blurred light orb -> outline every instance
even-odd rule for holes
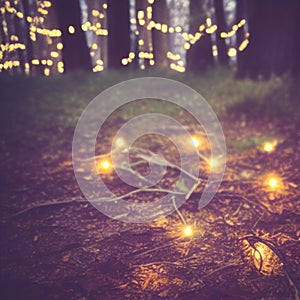
[[[268,142],[264,143],[263,148],[264,151],[268,153],[270,153],[274,151],[277,144],[277,142],[275,141],[273,142]]]
[[[111,171],[112,169],[112,165],[110,161],[106,159],[105,160],[101,160],[97,165],[97,168],[98,172],[103,173],[107,173]]]
[[[194,145],[197,149],[200,145],[200,139],[198,137],[194,136],[192,136],[191,141],[192,145]]]
[[[183,232],[185,236],[189,237],[193,235],[193,231],[191,226],[187,225],[184,229]]]
[[[125,145],[125,140],[123,138],[119,137],[115,140],[115,145],[118,147],[124,147]]]

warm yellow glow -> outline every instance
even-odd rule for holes
[[[269,186],[273,188],[276,188],[278,185],[278,180],[275,178],[270,178],[268,182]]]
[[[212,21],[211,18],[207,18],[206,21],[207,26],[211,27],[210,26],[212,25]]]
[[[64,49],[63,48],[63,44],[62,43],[58,43],[57,46],[56,46],[58,50]]]
[[[106,3],[105,3],[101,6],[105,9],[109,8],[108,7],[108,4]]]
[[[168,26],[166,24],[162,24],[161,30],[163,33],[167,33],[168,31]]]
[[[124,147],[125,145],[125,140],[123,138],[119,137],[115,140],[115,145],[118,147]]]
[[[68,27],[68,31],[70,34],[74,34],[75,32],[75,27],[71,25]]]
[[[101,13],[97,10],[93,9],[92,11],[92,15],[95,17],[99,16],[99,13]]]
[[[110,161],[106,159],[104,159],[97,163],[97,171],[100,173],[106,173],[111,171],[112,169],[112,165]]]
[[[218,166],[218,161],[215,159],[211,159],[209,162],[211,168],[214,168]]]
[[[127,58],[123,58],[121,61],[122,65],[124,65],[124,66],[128,64],[128,59]]]
[[[91,47],[93,50],[97,50],[98,46],[96,43],[93,43],[91,46]]]
[[[44,70],[44,74],[45,76],[49,76],[50,74],[50,69],[49,68],[45,68]]]
[[[191,46],[190,43],[186,42],[184,45],[184,48],[187,50],[189,50]]]
[[[142,39],[141,38],[138,42],[139,45],[142,46],[144,45],[144,40]]]
[[[217,56],[218,54],[218,50],[216,45],[213,45],[212,48],[212,52],[213,56]]]
[[[246,24],[246,20],[244,19],[243,19],[239,22],[238,26],[241,27]]]
[[[151,59],[149,62],[150,65],[153,66],[155,65],[155,61]]]
[[[193,146],[194,145],[197,149],[200,145],[200,139],[198,137],[194,136],[191,138],[191,142]]]
[[[51,7],[52,3],[49,1],[43,1],[43,3],[44,7],[48,7],[47,8]]]
[[[279,190],[283,190],[284,187],[283,182],[279,176],[275,174],[268,174],[264,182],[264,184],[268,189],[272,191]]]
[[[239,27],[237,26],[239,25],[233,25],[232,28],[233,31],[237,31]]]
[[[50,54],[51,57],[56,58],[59,56],[59,53],[55,51],[52,51]]]
[[[263,145],[263,149],[264,151],[269,153],[274,151],[277,144],[277,142],[275,141],[271,142],[267,142]]]
[[[138,19],[143,19],[144,17],[144,11],[143,10],[139,10],[137,14]]]
[[[203,24],[199,26],[199,32],[200,32],[204,31],[205,27],[205,25]]]
[[[135,57],[135,53],[134,52],[130,52],[129,54],[129,58],[132,59],[136,58]]]
[[[243,51],[248,45],[249,44],[249,40],[247,39],[245,39],[239,46],[239,51]]]
[[[188,237],[192,236],[193,235],[193,231],[191,226],[187,225],[187,227],[186,225],[183,231],[184,235]]]
[[[217,25],[215,25],[211,26],[211,27],[206,29],[206,33],[211,34],[217,30]]]
[[[237,52],[235,48],[229,48],[228,51],[228,56],[232,57],[237,55]]]
[[[178,26],[176,28],[175,26],[175,31],[178,33],[182,32],[182,27]]]

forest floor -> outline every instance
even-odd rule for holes
[[[294,115],[278,115],[266,118],[261,115],[254,116],[250,111],[241,113],[242,100],[231,109],[227,109],[229,94],[224,99],[217,94],[215,102],[224,106],[227,110],[219,113],[227,144],[227,159],[225,175],[221,185],[213,200],[204,208],[198,209],[198,199],[204,187],[208,172],[207,166],[201,165],[200,177],[205,179],[178,211],[149,223],[135,224],[114,220],[97,211],[84,197],[75,179],[72,161],[72,142],[76,121],[85,105],[99,92],[112,83],[103,80],[100,88],[94,83],[83,82],[80,87],[76,86],[74,77],[66,82],[58,79],[29,80],[6,78],[1,80],[1,163],[1,299],[190,299],[300,299],[300,241],[300,133]],[[136,146],[134,155],[143,149],[164,154],[167,159],[177,165],[176,157],[167,141],[148,136]],[[122,112],[108,121],[104,136],[97,145],[97,154],[107,153],[114,133],[129,117],[133,112]],[[121,195],[131,191],[112,171],[101,174],[103,180]],[[178,178],[178,171],[169,166],[160,187],[172,188],[172,182]],[[162,193],[139,193],[126,200],[141,202],[160,197]],[[194,135],[201,130],[177,111],[171,111]],[[193,232],[191,236],[184,235],[185,222],[191,225]],[[135,170],[143,174],[148,166],[146,162]],[[269,142],[272,149],[266,152],[264,146]],[[213,76],[207,81],[217,85]],[[147,106],[142,106],[141,111],[135,112],[147,111]]]

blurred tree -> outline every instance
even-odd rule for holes
[[[81,10],[79,0],[53,0],[52,4],[56,11],[59,28],[62,33],[62,42],[64,46],[62,50],[62,54],[64,63],[65,72],[71,72],[75,70],[91,70],[91,62],[90,55],[86,40],[85,34],[82,30],[81,25]]]
[[[218,27],[216,33],[216,42],[218,50],[218,62],[222,65],[228,65],[229,59],[228,55],[227,54],[227,48],[226,46],[225,39],[220,37],[220,33],[223,32],[227,32],[228,29],[227,26],[225,18],[224,8],[223,4],[223,0],[214,0],[215,13],[216,21]]]
[[[187,52],[187,65],[186,70],[192,72],[201,72],[208,67],[213,65],[212,44],[211,35],[203,33],[200,39],[193,45],[191,47]],[[201,24],[205,23],[206,15],[204,7],[204,1],[200,0],[190,0],[190,32],[193,34],[198,31]]]
[[[295,69],[295,65],[299,64],[299,33],[297,29],[299,20],[296,15],[299,10],[299,0],[289,0],[285,2],[278,0],[248,0],[244,2],[248,7],[247,11],[249,16],[250,44],[246,49],[238,54],[238,61],[237,78],[249,77],[255,79],[260,76],[266,79],[272,74],[281,75],[286,72]],[[242,8],[240,8],[236,11],[239,13]]]
[[[117,0],[108,0],[107,18],[108,34],[108,68],[113,69],[122,69],[123,67],[121,61],[123,57],[127,57],[130,50],[130,27],[129,4],[129,0],[115,1]]]
[[[95,45],[93,46],[98,48],[92,50],[94,54],[92,55],[93,66],[96,65],[98,60],[100,59],[103,61],[105,68],[106,66],[105,64],[107,60],[107,36],[96,34],[95,30],[90,32],[91,38],[91,45],[88,46]],[[103,14],[105,16],[105,11],[103,7],[103,5],[107,2],[104,0],[86,0],[88,15],[88,20],[90,21],[91,25],[96,27],[99,26],[100,22],[100,14]],[[107,28],[106,19],[105,17],[101,19],[101,28]]]
[[[152,29],[153,49],[154,53],[155,65],[160,69],[168,69],[169,65],[167,57],[167,53],[169,49],[169,33],[163,33],[155,29]],[[167,6],[167,0],[155,0],[153,7],[153,17],[154,21],[159,22],[163,24],[170,24],[169,19],[169,10]]]
[[[27,61],[29,65],[29,70],[30,72],[32,67],[33,53],[33,43],[30,37],[30,25],[29,18],[26,18],[30,16],[31,16],[30,9],[31,4],[30,6],[29,0],[22,0],[22,4],[25,17],[25,28],[23,38],[24,36],[24,43],[26,47],[26,51]]]

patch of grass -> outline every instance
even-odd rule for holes
[[[273,77],[269,81],[235,80],[233,70],[221,68],[214,68],[199,75],[193,74],[161,73],[154,70],[143,72],[105,72],[98,74],[77,73],[58,77],[39,77],[33,78],[16,76],[12,77],[0,74],[1,97],[0,106],[2,124],[8,131],[12,130],[16,136],[24,133],[24,128],[31,128],[27,134],[40,134],[45,128],[56,127],[74,127],[82,111],[91,100],[103,90],[127,79],[146,76],[158,76],[181,81],[201,93],[218,114],[235,118],[242,114],[252,117],[262,118],[283,116],[289,118],[299,119],[300,113],[300,107],[297,103],[300,97],[300,87],[287,75],[281,78]],[[152,110],[170,115],[179,113],[177,108],[172,109],[169,105],[165,105],[161,102],[153,102]],[[121,112],[121,117],[126,120],[133,115],[137,115],[142,109],[139,104]]]
[[[244,150],[255,147],[263,145],[266,142],[272,140],[274,140],[274,136],[270,135],[266,135],[258,137],[256,136],[245,139],[241,139],[233,140],[228,141],[228,145],[238,150]]]

